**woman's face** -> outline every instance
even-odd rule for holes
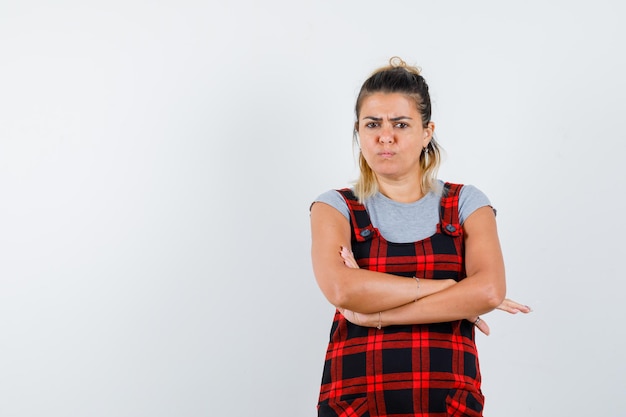
[[[420,175],[419,159],[424,147],[430,142],[434,129],[434,123],[430,122],[427,127],[423,127],[421,115],[412,99],[400,93],[376,93],[364,99],[361,106],[357,129],[359,136],[361,151],[368,164],[377,176],[384,176],[393,179],[399,179],[411,175]]]

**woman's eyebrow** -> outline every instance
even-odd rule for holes
[[[412,120],[412,118],[408,116],[400,116],[398,117],[397,117],[389,119],[391,121],[397,121],[405,119]],[[365,119],[367,119],[379,122],[380,121],[384,120],[383,119],[379,117],[370,116],[366,116],[362,118]]]

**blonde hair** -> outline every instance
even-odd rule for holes
[[[372,74],[363,84],[357,97],[355,108],[356,119],[353,137],[356,145],[358,146],[358,133],[357,128],[362,104],[366,98],[376,93],[399,93],[404,95],[415,103],[417,109],[420,113],[423,127],[427,127],[431,120],[431,104],[428,86],[421,74],[421,68],[407,65],[401,58],[394,56],[389,61],[389,65],[377,69]],[[442,150],[440,146],[433,137],[420,156],[419,162],[422,173],[421,187],[424,194],[434,189],[435,180],[441,162]],[[361,203],[378,191],[378,183],[374,173],[363,156],[359,151],[359,163],[360,175],[354,186],[355,194]]]

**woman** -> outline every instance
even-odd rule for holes
[[[496,228],[495,213],[485,195],[475,187],[444,183],[436,179],[441,149],[433,137],[435,126],[431,119],[431,104],[427,85],[418,69],[395,57],[388,66],[378,69],[363,84],[356,102],[355,139],[360,149],[360,176],[353,189],[332,190],[321,195],[311,206],[313,270],[322,292],[336,308],[323,374],[318,409],[318,416],[481,416],[484,402],[476,348],[474,326],[488,335],[489,327],[478,316],[498,308],[513,313],[531,311],[528,307],[505,299],[505,271]]]

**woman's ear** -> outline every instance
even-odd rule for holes
[[[423,146],[424,148],[428,146],[428,145],[432,139],[434,134],[435,126],[434,122],[430,121],[424,129],[424,137]]]
[[[353,138],[354,142],[360,150],[360,141],[358,129],[357,128],[358,126],[355,122],[355,126],[353,132]]]

